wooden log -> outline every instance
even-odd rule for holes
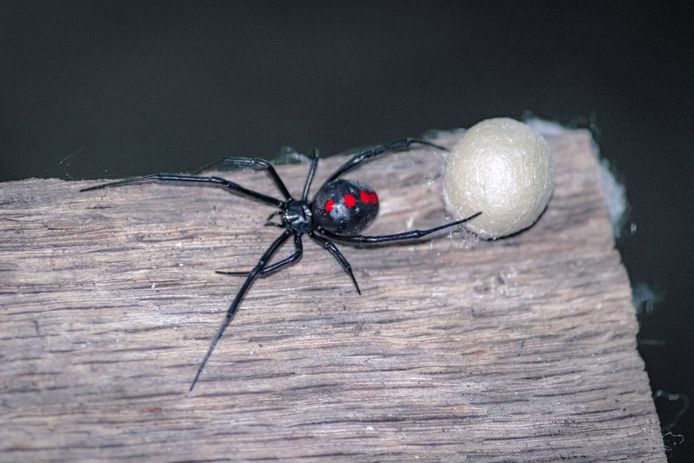
[[[77,190],[95,182],[28,180],[0,185],[0,459],[4,461],[113,461],[123,459],[154,461],[312,461],[665,462],[662,440],[643,363],[636,351],[636,323],[627,276],[616,253],[588,132],[572,130],[549,138],[556,164],[555,193],[539,222],[523,233],[499,241],[480,241],[462,231],[419,243],[363,248],[339,245],[354,269],[364,295],[359,296],[332,256],[306,238],[304,259],[295,265],[255,283],[192,392],[187,390],[203,355],[242,279],[213,271],[249,269],[280,231],[262,225],[272,209],[213,188],[150,184],[81,193]],[[389,155],[350,174],[376,187],[381,199],[380,217],[368,232],[375,234],[429,227],[446,221],[439,190],[444,156],[431,149]],[[278,195],[264,173],[244,171],[225,174],[252,188]],[[302,163],[278,168],[291,191],[299,193],[308,167]],[[317,183],[344,160],[344,156],[321,160]],[[438,141],[451,146],[459,135],[447,134]]]

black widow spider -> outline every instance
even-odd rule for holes
[[[149,181],[182,182],[220,186],[231,192],[280,208],[268,217],[266,224],[284,229],[249,272],[216,272],[226,274],[245,276],[245,280],[227,311],[225,318],[216,332],[191,384],[189,391],[193,389],[201,373],[223,333],[234,317],[241,302],[255,280],[260,277],[264,277],[300,259],[303,251],[302,237],[305,233],[331,254],[349,276],[359,294],[360,290],[349,263],[332,240],[348,243],[363,244],[374,244],[414,239],[461,224],[478,216],[480,211],[466,218],[424,230],[415,230],[389,235],[367,236],[358,234],[375,219],[378,211],[378,196],[371,187],[361,182],[337,178],[369,160],[386,153],[405,151],[414,143],[442,150],[448,149],[424,140],[406,138],[398,141],[359,152],[332,173],[320,187],[312,200],[308,200],[309,191],[317,168],[319,158],[317,150],[313,150],[308,174],[300,200],[293,198],[271,163],[263,159],[246,157],[228,157],[202,168],[198,173],[220,164],[266,170],[285,200],[281,200],[246,188],[232,181],[220,177],[161,173],[130,178],[81,189],[83,192]],[[269,265],[270,258],[291,236],[294,240],[295,251],[287,257]],[[280,223],[270,221],[277,216],[281,218]]]

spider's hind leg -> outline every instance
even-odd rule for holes
[[[388,235],[338,235],[323,229],[319,230],[320,233],[331,239],[347,243],[364,244],[374,244],[410,240],[415,240],[436,232],[462,224],[479,216],[483,212],[478,212],[468,217],[431,228],[422,230],[414,230]]]
[[[310,232],[309,236],[313,239],[331,254],[338,262],[351,279],[358,294],[361,295],[360,289],[352,270],[351,265],[333,242]]]
[[[444,151],[449,151],[446,147],[441,146],[425,140],[410,138],[406,138],[387,144],[368,149],[357,153],[349,160],[340,167],[329,176],[325,183],[329,182],[358,167],[363,163],[369,160],[388,153],[399,152],[408,150],[411,145],[418,144],[432,147]]]

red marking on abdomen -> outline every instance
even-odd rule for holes
[[[353,208],[356,204],[356,198],[352,195],[348,193],[344,195],[343,199],[345,204],[348,208]]]
[[[361,191],[360,193],[360,197],[361,201],[365,204],[372,204],[370,203],[377,204],[378,202],[378,197],[376,193],[374,192]]]
[[[324,207],[327,213],[332,212],[335,201],[332,199],[328,199],[328,201],[326,202]]]

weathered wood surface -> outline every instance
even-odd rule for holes
[[[347,277],[329,254],[306,239],[303,261],[255,284],[192,393],[186,392],[200,361],[242,279],[213,273],[214,269],[248,269],[279,232],[261,225],[272,210],[214,188],[152,184],[83,193],[77,189],[94,183],[34,180],[0,184],[0,461],[113,461],[128,458],[151,461],[459,461],[511,462],[666,461],[643,362],[635,349],[636,324],[627,277],[613,243],[588,132],[576,131],[549,138],[556,162],[555,192],[547,211],[533,228],[507,239],[484,243],[461,233],[417,244],[364,249],[340,246],[354,267],[364,295],[358,297]],[[426,150],[392,155],[352,174],[380,190],[381,216],[369,232],[382,233],[435,225],[446,219],[440,198],[441,154]],[[252,187],[275,193],[263,173],[246,171],[229,175]],[[296,193],[302,187],[306,164],[280,167],[279,171]],[[323,160],[318,181],[344,158]],[[447,135],[440,142],[452,145],[456,135]]]

